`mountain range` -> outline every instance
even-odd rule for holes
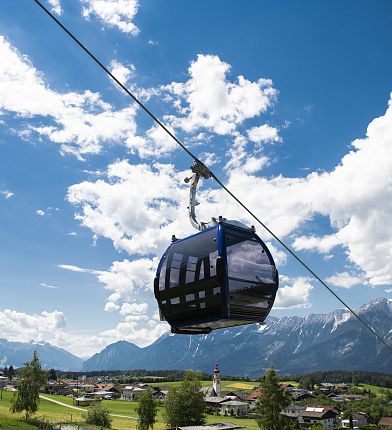
[[[325,314],[311,314],[305,317],[269,317],[263,327],[257,324],[215,331],[207,335],[174,335],[166,333],[151,345],[141,348],[129,342],[121,341],[110,345],[84,362],[79,358],[60,348],[55,347],[47,343],[31,343],[9,342],[0,338],[0,366],[12,364],[17,367],[30,359],[34,348],[39,354],[44,367],[80,371],[143,369],[148,370],[171,369],[192,369],[210,373],[217,359],[222,372],[228,375],[256,377],[263,373],[266,368],[272,365],[282,374],[294,374],[322,370],[361,370],[390,372],[392,368],[392,352],[364,327],[349,311],[341,309]],[[371,326],[392,345],[392,300],[381,298],[372,301],[356,310],[357,314]]]
[[[347,310],[337,310],[327,314],[311,314],[305,317],[268,317],[266,325],[260,326],[256,324],[215,331],[207,335],[196,335],[190,336],[165,334],[148,347],[141,348],[124,341],[112,344],[83,363],[82,370],[147,369],[192,369],[210,373],[217,358],[222,372],[229,375],[256,377],[272,364],[280,373],[291,374],[322,370],[362,370],[390,372],[392,368],[392,352],[380,342]],[[392,300],[381,298],[372,301],[357,310],[358,315],[367,322],[392,345]]]
[[[22,367],[26,362],[31,360],[33,352],[35,349],[39,355],[42,367],[48,369],[52,368],[66,370],[78,370],[82,367],[83,360],[67,351],[65,349],[59,348],[45,342],[30,342],[26,343],[20,342],[11,342],[5,339],[0,339],[0,367],[12,365],[15,367]]]

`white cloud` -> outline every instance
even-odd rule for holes
[[[112,266],[106,271],[100,271],[80,268],[75,266],[59,265],[60,268],[81,273],[89,273],[97,278],[97,279],[109,293],[104,309],[109,312],[118,312],[125,320],[114,328],[100,333],[97,337],[106,339],[107,344],[121,339],[130,341],[140,346],[146,346],[154,341],[169,328],[168,324],[160,321],[157,315],[157,305],[152,293],[153,281],[158,263],[157,259],[142,258],[134,261],[125,260],[113,262]]]
[[[0,195],[2,195],[6,200],[12,197],[14,194],[13,192],[6,190],[2,190],[0,191]]]
[[[321,253],[328,253],[335,247],[341,244],[341,242],[336,234],[331,234],[333,235],[328,235],[323,237],[309,236],[305,236],[297,237],[294,241],[292,245],[295,250],[316,250]]]
[[[136,36],[139,32],[139,30],[133,22],[134,19],[138,10],[139,5],[137,0],[80,0],[84,6],[83,11],[83,16],[88,19],[90,15],[94,15],[98,18],[105,24],[112,27],[117,27],[122,32]]]
[[[0,35],[0,56],[2,60],[0,64],[0,112],[13,114],[21,118],[36,118],[42,122],[44,118],[47,122],[40,125],[31,125],[18,130],[22,138],[30,138],[36,133],[41,137],[47,137],[53,142],[60,144],[62,153],[71,153],[81,158],[86,154],[99,153],[104,143],[122,142],[135,136],[136,130],[135,116],[137,107],[131,106],[118,110],[113,110],[110,104],[103,101],[98,93],[87,91],[80,93],[73,92],[61,93],[51,90],[45,82],[41,73],[35,69],[26,57],[21,55],[4,37]],[[136,152],[140,149],[135,147]]]
[[[36,210],[36,215],[41,216],[45,216],[45,211],[41,209],[37,209],[39,210]]]
[[[62,14],[62,10],[60,0],[48,0],[48,2],[51,6],[51,11],[54,13],[58,15],[60,15]]]
[[[277,92],[272,86],[272,81],[265,79],[260,79],[256,82],[252,82],[239,75],[235,84],[227,80],[227,76],[230,69],[230,65],[222,61],[216,56],[199,54],[196,60],[192,62],[188,70],[191,79],[184,83],[173,82],[161,88],[173,97],[173,105],[181,116],[177,118],[172,117],[172,125],[183,129],[188,132],[194,132],[201,128],[207,129],[220,135],[233,134],[237,127],[247,119],[255,117],[266,111],[276,98]]]
[[[58,287],[57,286],[44,283],[40,283],[40,287],[41,286],[45,288],[54,289],[58,289]]]
[[[281,140],[280,136],[279,136],[277,128],[271,126],[267,124],[265,124],[258,127],[253,127],[248,131],[248,135],[249,139],[253,142],[259,143],[264,142],[280,142]]]
[[[326,282],[334,286],[349,289],[357,285],[362,285],[367,284],[367,281],[361,276],[352,275],[347,272],[341,272],[327,278],[326,277]]]
[[[10,341],[28,342],[32,341],[37,342],[48,342],[55,346],[63,348],[81,357],[86,358],[99,351],[109,344],[121,340],[126,340],[145,346],[151,343],[168,329],[167,324],[158,322],[152,319],[140,329],[140,323],[136,321],[124,322],[118,324],[115,328],[97,333],[83,333],[72,331],[67,327],[67,323],[63,312],[57,311],[50,312],[44,311],[39,314],[29,314],[8,309],[0,311],[0,332],[3,337]]]
[[[280,287],[279,287],[274,307],[274,309],[284,309],[303,308],[307,308],[311,306],[310,299],[310,294],[313,287],[308,278],[303,277],[293,278],[289,278],[283,275],[280,275]]]
[[[113,75],[125,86],[129,83],[128,82],[134,74],[135,72],[135,68],[131,63],[130,67],[123,64],[116,60],[112,60],[110,66],[110,70]],[[114,84],[117,86],[117,83]]]
[[[173,166],[154,163],[151,167],[145,164],[133,165],[124,160],[110,165],[107,172],[107,182],[101,179],[94,182],[83,182],[69,188],[67,198],[73,204],[79,206],[80,210],[76,217],[86,227],[90,228],[95,234],[111,239],[116,249],[125,250],[130,254],[156,254],[164,250],[173,234],[182,235],[187,231],[191,231],[186,210],[188,195],[188,187],[182,182],[186,174],[176,172]]]
[[[40,314],[28,314],[8,309],[0,311],[0,331],[3,337],[10,341],[17,340],[26,342],[32,340],[45,340],[48,333],[65,328],[67,324],[64,314],[62,312],[56,311],[50,312],[44,311]]]
[[[77,266],[64,264],[60,264],[56,267],[58,267],[62,269],[71,271],[81,273],[88,273],[95,272],[89,269],[84,269]]]

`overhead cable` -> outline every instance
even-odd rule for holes
[[[78,38],[65,27],[39,0],[33,0],[57,25],[61,27],[76,44],[112,79],[125,91],[127,95],[131,97],[138,106],[142,109],[196,162],[203,166],[210,172],[211,176],[221,188],[225,191],[253,218],[294,258],[317,280],[345,307],[381,342],[392,352],[392,346],[379,334],[353,309],[318,276],[301,258],[272,231],[231,191],[227,188],[217,176],[194,154],[155,116],[132,92],[114,76],[110,71],[85,45],[80,42]]]

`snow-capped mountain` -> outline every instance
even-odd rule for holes
[[[83,360],[76,356],[61,348],[56,347],[48,343],[42,342],[37,343],[33,342],[24,343],[22,342],[11,342],[4,339],[0,339],[0,367],[12,365],[15,367],[22,367],[26,362],[31,360],[34,349],[38,352],[42,367],[48,369],[52,368],[64,370],[80,370]]]
[[[305,317],[269,317],[265,326],[253,325],[224,330],[218,330],[206,335],[189,336],[165,334],[149,347],[141,348],[124,341],[110,345],[101,352],[88,359],[83,365],[82,370],[147,369],[191,369],[210,372],[217,358],[223,373],[231,375],[247,375],[254,378],[262,373],[270,364],[282,373],[303,373],[311,371],[332,369],[381,371],[390,372],[392,368],[392,352],[376,339],[348,310],[337,310],[327,314],[312,314]],[[358,309],[357,313],[392,345],[392,300],[381,298],[370,302]]]

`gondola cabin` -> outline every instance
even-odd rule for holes
[[[185,239],[173,241],[161,259],[154,282],[154,291],[159,307],[162,320],[166,320],[170,324],[173,333],[193,334],[208,333],[213,329],[263,322],[272,308],[278,287],[278,273],[270,252],[261,239],[255,234],[254,230],[226,222],[222,222]]]

